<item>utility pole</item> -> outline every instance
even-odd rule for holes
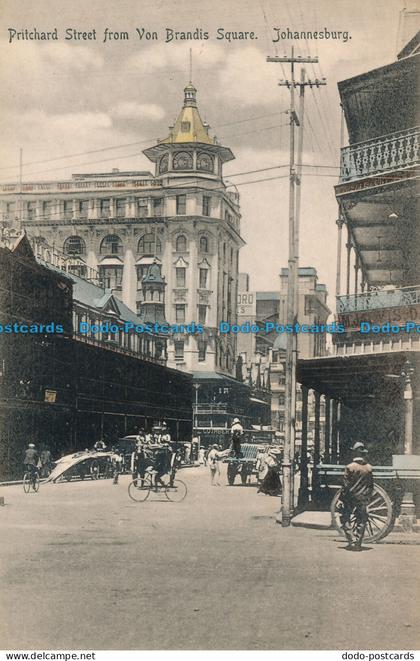
[[[289,242],[287,304],[287,325],[296,325],[298,315],[298,272],[299,250],[299,225],[301,190],[301,176],[303,141],[304,90],[306,86],[312,87],[326,84],[325,80],[305,81],[305,71],[302,71],[300,83],[295,81],[295,63],[318,63],[318,57],[303,56],[294,56],[294,48],[292,47],[291,56],[283,56],[267,57],[267,62],[282,63],[289,63],[291,67],[291,80],[281,80],[278,85],[288,87],[290,94],[290,147],[289,170]],[[296,375],[297,357],[297,332],[287,334],[285,377],[285,440],[282,469],[283,477],[282,518],[282,526],[286,527],[290,525],[294,507],[294,476],[293,463],[295,443]],[[295,126],[300,127],[300,132],[298,145],[297,166],[295,168]],[[300,117],[295,113],[295,87],[300,87],[300,103],[299,107]]]

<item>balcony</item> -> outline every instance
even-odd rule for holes
[[[361,312],[386,308],[396,308],[420,305],[420,285],[410,287],[398,288],[391,287],[357,294],[337,296],[337,314],[357,312]]]
[[[412,128],[386,135],[379,138],[354,144],[341,150],[340,183],[343,183],[391,171],[409,168],[419,164],[419,141],[420,127]]]

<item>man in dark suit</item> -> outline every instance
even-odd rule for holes
[[[357,442],[352,446],[353,455],[353,459],[351,463],[346,466],[343,481],[343,485],[341,499],[343,504],[340,516],[341,525],[348,542],[348,548],[355,551],[360,551],[368,519],[367,506],[371,500],[374,486],[372,467],[366,460],[367,450],[362,442]],[[356,522],[352,526],[351,519],[353,515]]]

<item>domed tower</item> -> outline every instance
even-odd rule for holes
[[[174,178],[184,178],[194,172],[194,177],[201,176],[207,179],[220,179],[222,175],[222,167],[224,163],[235,158],[231,150],[220,145],[215,137],[209,135],[210,126],[202,121],[197,105],[197,90],[191,82],[184,88],[184,101],[183,106],[174,125],[169,127],[170,133],[165,139],[159,140],[157,145],[147,149],[143,152],[155,165],[155,176],[165,179],[165,183]]]
[[[156,259],[148,268],[147,272],[142,279],[142,284],[143,300],[140,307],[139,313],[139,317],[142,324],[167,324],[165,313],[165,279],[161,274],[161,268]],[[167,334],[157,332],[145,334],[143,341],[145,343],[148,353],[157,359],[162,360],[166,360],[167,356]]]
[[[161,268],[155,259],[154,262],[150,265],[146,274],[142,280],[142,284],[143,300],[140,307],[139,313],[139,317],[142,323],[159,324],[167,324],[165,316],[165,288],[166,286],[165,279],[161,274]]]
[[[168,338],[168,361],[171,366],[197,373],[221,372],[233,376],[235,372],[236,338],[231,333],[219,333],[220,321],[235,323],[236,309],[239,249],[245,244],[240,235],[239,193],[223,181],[223,165],[234,158],[232,151],[218,142],[210,133],[210,127],[202,119],[197,106],[197,90],[191,82],[185,87],[183,105],[167,136],[143,152],[155,165],[155,186],[151,208],[159,242],[158,256],[167,281],[166,311],[169,323],[189,325],[193,322],[203,325],[203,333],[195,334],[179,333]]]

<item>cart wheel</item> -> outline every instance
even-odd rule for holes
[[[378,541],[386,536],[391,530],[394,524],[395,518],[395,514],[392,502],[386,491],[375,483],[371,500],[367,507],[368,519],[363,540],[368,543]],[[340,489],[335,495],[332,501],[331,506],[332,523],[334,527],[340,534],[344,534],[341,527],[340,516],[342,505]],[[352,514],[350,522],[354,528],[356,524],[356,518]]]
[[[139,478],[131,482],[128,487],[128,492],[129,496],[133,501],[138,502],[144,502],[149,497],[152,486],[151,477],[146,475],[143,482],[143,486],[141,486],[141,479]]]
[[[236,466],[233,462],[229,462],[228,464],[227,471],[227,476],[228,484],[233,487],[235,479],[236,475]]]
[[[187,492],[187,487],[183,481],[179,479],[174,479],[172,486],[167,485],[166,490],[166,495],[168,499],[172,502],[180,502],[186,498]]]

